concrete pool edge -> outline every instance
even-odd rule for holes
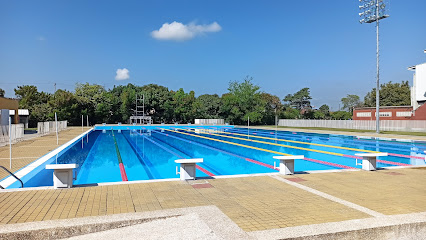
[[[177,217],[188,215],[197,215],[200,221],[206,224],[214,234],[222,239],[249,239],[250,237],[234,222],[217,207],[213,205],[192,207],[142,212],[107,215],[108,217],[102,216],[43,221],[26,223],[20,223],[7,225],[3,225],[0,229],[0,239],[14,239],[18,238],[25,239],[31,237],[31,239],[64,238],[75,236],[97,233],[110,230],[121,231],[126,232],[126,227],[155,221],[161,219],[172,218],[176,218],[175,222],[180,220]],[[163,226],[167,228],[170,226]]]
[[[248,234],[254,238],[259,239],[345,239],[399,239],[399,237],[407,237],[403,239],[422,239],[426,233],[426,212],[422,212],[416,213],[394,215],[387,215],[385,216],[351,220],[299,226],[259,231],[249,232]]]
[[[20,169],[13,174],[17,176],[17,177],[21,179],[38,167],[59,153],[79,140],[87,134],[88,134],[95,129],[91,128],[76,137],[65,143],[59,146],[50,152],[35,160],[26,166]],[[10,176],[5,178],[0,182],[0,185],[4,187],[5,189],[16,182],[17,181],[14,177]]]

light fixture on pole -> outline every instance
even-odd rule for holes
[[[371,23],[376,22],[376,81],[376,132],[380,134],[380,116],[379,112],[380,112],[379,108],[380,104],[379,91],[380,87],[379,80],[379,21],[390,16],[386,14],[386,7],[385,0],[358,0],[362,4],[358,7],[362,12],[359,13],[359,15],[362,19],[358,22],[363,23]]]

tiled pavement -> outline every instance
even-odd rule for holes
[[[0,223],[5,224],[69,218],[156,210],[207,205],[215,205],[243,229],[247,231],[261,230],[284,227],[370,217],[363,213],[278,181],[268,176],[259,177],[232,178],[208,180],[212,188],[194,188],[190,183],[177,181],[148,183],[126,184],[78,188],[58,190],[46,190],[0,193]]]
[[[365,171],[347,172],[320,174],[312,174],[300,175],[299,178],[306,180],[298,183],[315,189],[373,210],[387,215],[413,213],[426,211],[426,167],[420,167],[418,168],[409,168],[394,170],[381,170],[370,172]]]
[[[59,133],[59,145],[56,145],[56,137],[55,133],[23,141],[12,145],[12,172],[15,172],[25,166],[70,140],[82,133],[82,127],[70,127],[60,132]],[[0,166],[3,166],[10,170],[9,155],[9,145],[0,147]],[[0,170],[0,180],[9,175],[4,171]],[[84,128],[84,131],[88,130],[90,128]]]

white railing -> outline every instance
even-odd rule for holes
[[[224,125],[225,123],[224,119],[195,119],[195,124],[206,125]]]
[[[41,135],[43,135],[55,132],[56,130],[55,122],[53,121],[49,121],[51,122],[38,122],[37,127],[37,133]],[[58,131],[60,131],[67,128],[67,121],[58,121]]]
[[[350,129],[369,130],[375,130],[376,126],[376,120],[317,120],[295,119],[280,119],[278,124],[279,126],[298,127],[309,127],[332,128]],[[426,131],[426,120],[380,120],[380,129],[383,131],[398,131],[417,132]]]
[[[22,139],[24,135],[24,124],[12,124],[11,127],[11,138],[12,142],[16,142]],[[0,143],[8,143],[9,141],[9,135],[8,133],[9,129],[9,125],[1,125],[0,128]]]

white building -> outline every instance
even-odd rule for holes
[[[413,85],[411,88],[411,105],[413,106],[413,110],[415,110],[426,102],[426,63],[416,65],[408,68],[408,70],[414,71],[413,78]]]

